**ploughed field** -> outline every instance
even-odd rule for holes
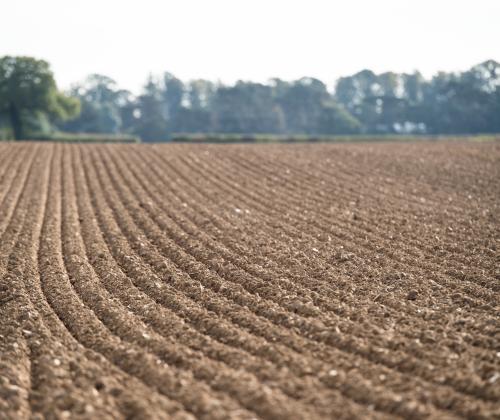
[[[500,142],[351,145],[106,145],[0,144],[0,419],[47,418],[242,418],[297,419],[332,418],[498,418],[500,414],[500,334],[499,311],[500,267]]]

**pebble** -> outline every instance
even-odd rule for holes
[[[412,290],[408,292],[407,299],[410,300],[416,300],[417,298],[418,292],[416,290]]]
[[[487,381],[491,384],[493,384],[500,378],[500,374],[498,373],[494,373],[493,376]]]

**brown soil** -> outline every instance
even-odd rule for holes
[[[60,145],[25,143],[0,145],[0,418],[178,418],[244,418],[295,419],[334,418],[500,418],[500,143],[444,143],[349,145]]]

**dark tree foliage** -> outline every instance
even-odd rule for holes
[[[0,138],[3,126],[9,126],[17,138],[24,136],[24,131],[33,132],[49,129],[56,123],[59,129],[70,132],[128,134],[136,135],[147,141],[168,140],[173,133],[227,133],[244,134],[263,133],[288,135],[389,134],[467,134],[500,132],[500,64],[492,60],[477,65],[462,73],[439,73],[427,81],[418,71],[410,74],[389,72],[377,74],[370,70],[363,70],[350,76],[340,78],[331,90],[320,80],[306,77],[292,82],[274,79],[265,84],[240,81],[230,86],[203,80],[181,81],[169,72],[157,78],[149,77],[140,95],[136,96],[125,90],[120,89],[112,79],[101,75],[92,75],[69,91],[72,100],[59,93],[47,63],[25,57],[5,57],[0,60]],[[78,101],[81,105],[81,114],[63,123],[64,118],[75,115]]]
[[[52,122],[65,120],[79,113],[79,103],[76,99],[68,97],[58,91],[52,72],[48,62],[29,57],[22,57],[5,56],[0,59],[0,123],[4,125],[8,124],[15,139],[24,139],[36,133],[50,130]]]
[[[164,98],[164,89],[151,76],[144,88],[144,92],[138,97],[136,102],[137,108],[134,112],[136,116],[136,122],[133,128],[133,133],[138,135],[145,141],[159,141],[168,139],[169,131],[169,121],[167,109]]]
[[[213,129],[214,132],[229,133],[279,133],[284,131],[285,127],[282,112],[275,102],[272,87],[261,84],[251,83],[245,83],[240,81],[235,86],[229,87],[222,86],[218,88],[214,96],[211,108]]]
[[[118,89],[115,81],[106,76],[94,74],[88,77],[83,83],[74,85],[70,92],[71,95],[79,100],[81,104],[81,112],[79,116],[72,120],[65,123],[62,128],[67,131],[73,132],[75,131],[93,133],[109,133],[116,134],[123,130],[122,111],[129,101],[129,92]]]
[[[322,82],[308,77],[290,83],[275,79],[269,85],[239,81],[234,86],[217,85],[205,80],[197,80],[184,83],[167,72],[161,79],[150,77],[141,94],[134,98],[129,92],[117,90],[115,82],[103,76],[92,76],[84,83],[73,88],[71,94],[82,102],[82,112],[80,116],[61,127],[66,130],[77,132],[106,132],[134,134],[139,136],[145,141],[156,141],[167,140],[172,133],[226,133],[249,134],[255,133],[284,134],[328,134],[357,133],[361,131],[362,124],[347,111],[345,107],[338,103]]]
[[[439,73],[430,80],[426,80],[417,72],[410,74],[385,73],[377,75],[367,69],[352,76],[339,79],[336,87],[335,98],[354,116],[361,122],[363,133],[409,133],[454,134],[498,133],[500,128],[499,100],[500,94],[500,63],[490,60],[475,66],[463,73]]]

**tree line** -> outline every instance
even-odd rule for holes
[[[182,81],[170,73],[148,78],[141,93],[137,95],[120,88],[114,80],[106,76],[93,74],[64,93],[58,91],[48,63],[28,57],[5,57],[0,59],[0,124],[16,138],[59,130],[74,133],[100,133],[137,135],[145,141],[167,140],[175,133],[291,134],[332,135],[357,134],[467,134],[500,132],[500,64],[490,59],[463,72],[453,73],[441,72],[426,80],[419,72],[407,73],[388,72],[377,74],[370,70],[363,70],[355,74],[340,78],[331,89],[319,79],[307,77],[294,81],[286,81],[275,78],[264,84],[242,81],[229,85],[203,80]]]

